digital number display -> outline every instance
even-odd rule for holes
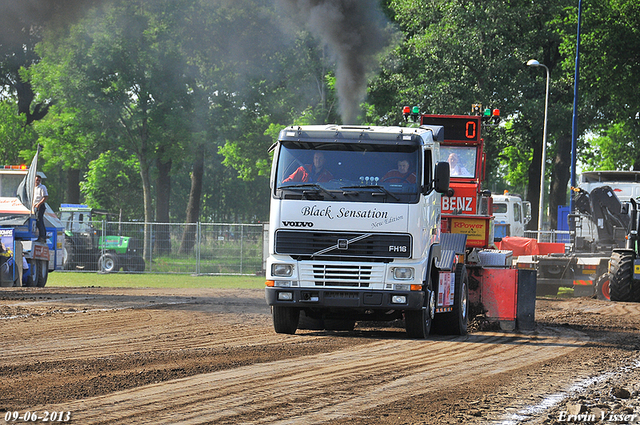
[[[429,115],[421,115],[421,125],[436,125],[444,127],[444,140],[463,141],[480,141],[480,117],[476,116],[451,116]]]

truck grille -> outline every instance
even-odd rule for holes
[[[285,254],[294,256],[327,257],[392,258],[411,258],[412,240],[409,234],[398,234],[350,232],[321,232],[286,230],[277,230],[275,234],[275,253],[280,254]]]
[[[300,278],[303,284],[305,283],[317,286],[330,286],[362,288],[369,287],[370,282],[383,282],[384,269],[384,265],[357,265],[335,264],[312,264],[300,263]]]

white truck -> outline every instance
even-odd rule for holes
[[[508,327],[516,321],[516,303],[521,323],[532,323],[535,304],[535,271],[511,269],[508,253],[493,249],[493,217],[488,209],[488,192],[481,189],[483,156],[479,116],[421,116],[420,127],[327,126],[291,126],[281,131],[273,150],[268,257],[266,263],[266,301],[272,308],[274,329],[278,333],[294,334],[298,328],[337,330],[353,330],[356,321],[390,321],[403,319],[407,333],[411,338],[426,338],[433,327],[438,333],[466,334],[471,303]],[[472,169],[465,175],[450,175],[449,163],[442,161],[453,153],[459,153]],[[519,293],[527,288],[533,289],[531,297]]]
[[[495,231],[495,237],[498,238],[510,236],[524,237],[525,226],[531,219],[531,205],[529,201],[523,201],[519,195],[509,194],[506,190],[503,195],[492,194]]]
[[[45,287],[50,271],[62,269],[63,261],[64,239],[62,224],[51,208],[47,204],[44,219],[47,233],[45,242],[37,242],[36,217],[26,205],[30,205],[30,200],[24,201],[16,194],[21,184],[33,188],[34,183],[35,169],[30,173],[30,168],[25,166],[9,165],[0,167],[0,240],[2,244],[0,248],[0,286],[6,287],[17,286]],[[26,261],[27,269],[23,269],[23,256]]]
[[[271,307],[275,332],[292,334],[297,331],[301,311],[306,318],[323,321],[325,329],[352,329],[356,320],[396,320],[404,316],[408,335],[425,338],[429,333],[436,306],[436,288],[440,273],[436,265],[440,258],[441,194],[449,189],[449,165],[445,162],[438,163],[438,137],[442,138],[442,128],[358,127],[329,125],[323,126],[288,127],[281,132],[275,148],[271,178],[271,199],[266,298]],[[406,173],[401,173],[398,164],[406,161],[410,167]],[[324,156],[324,164],[318,168],[318,156]]]

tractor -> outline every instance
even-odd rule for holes
[[[639,241],[638,232],[640,215],[638,213],[638,202],[632,197],[629,203],[625,202],[622,206],[622,214],[629,214],[629,225],[626,239],[625,248],[617,248],[613,250],[609,265],[609,271],[608,278],[610,299],[613,301],[623,301],[640,302],[640,256],[638,252],[639,248],[638,239]]]
[[[108,212],[91,208],[86,205],[72,204],[62,204],[59,211],[60,218],[65,230],[65,251],[63,264],[65,270],[96,270],[107,273],[116,272],[122,269],[128,272],[141,272],[145,270],[145,264],[142,254],[143,250],[142,241],[132,237],[109,234],[109,224],[103,233],[104,226],[96,227],[97,223],[106,223],[106,218],[110,216]],[[102,220],[97,220],[95,216],[100,216]]]

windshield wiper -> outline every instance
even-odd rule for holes
[[[395,200],[400,201],[400,198],[388,190],[383,186],[377,185],[359,185],[355,186],[345,186],[340,188],[341,190],[358,189],[378,189],[379,191],[377,193],[381,194],[385,194],[390,196],[394,198]],[[372,195],[372,197],[376,195],[375,191]]]
[[[320,185],[316,183],[305,183],[303,184],[299,184],[287,186],[279,186],[281,190],[291,189],[296,190],[294,189],[299,189],[303,190],[303,194],[314,192],[316,194],[320,192],[324,193],[334,199],[337,197],[332,193]]]

